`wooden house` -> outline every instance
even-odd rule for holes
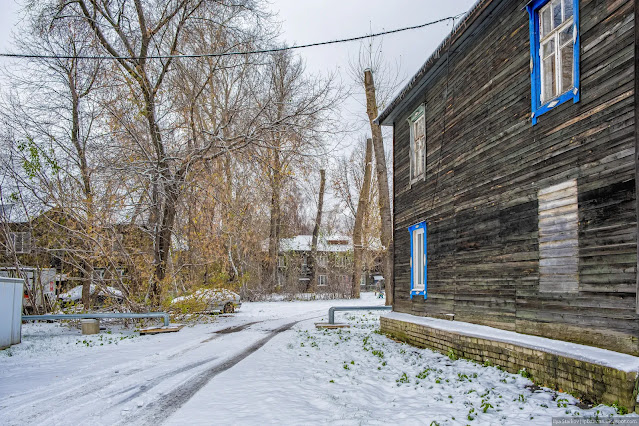
[[[93,282],[114,285],[125,277],[130,262],[135,261],[144,264],[151,258],[152,242],[147,233],[138,225],[126,223],[117,223],[101,229],[98,235],[101,250],[86,254],[81,237],[85,225],[60,209],[34,209],[34,213],[26,214],[22,207],[10,204],[0,205],[0,269],[8,271],[18,267],[22,270],[46,270],[53,269],[57,272],[55,294],[60,294],[83,282],[84,272],[81,268],[83,259],[90,259],[93,264]],[[76,251],[83,253],[83,257],[75,256]]]
[[[341,236],[320,236],[318,240],[316,264],[316,270],[317,286],[315,291],[319,293],[330,293],[338,295],[350,295],[352,279],[352,243],[349,237]],[[280,252],[278,256],[278,285],[283,291],[304,292],[311,290],[309,260],[311,253],[312,235],[299,235],[292,238],[285,238],[280,240]]]
[[[377,119],[380,124],[393,127],[394,257],[394,311],[416,315],[446,318],[591,345],[639,355],[639,314],[637,274],[637,83],[637,0],[479,0]]]

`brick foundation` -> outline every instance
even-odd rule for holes
[[[381,331],[397,339],[421,348],[428,348],[447,355],[454,351],[455,356],[483,363],[488,362],[495,366],[499,366],[511,373],[517,373],[523,369],[532,375],[531,380],[537,384],[570,393],[582,399],[596,403],[612,404],[617,403],[631,411],[635,410],[637,391],[637,372],[628,372],[605,366],[509,343],[475,337],[391,318],[380,317]]]

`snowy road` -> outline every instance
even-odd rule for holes
[[[316,301],[296,303],[284,302],[246,304],[237,314],[227,317],[219,317],[217,322],[182,329],[179,333],[151,336],[139,336],[122,334],[94,336],[79,336],[79,332],[49,324],[25,325],[23,343],[12,348],[7,356],[0,353],[0,419],[2,424],[156,424],[163,422],[219,374],[227,370],[241,368],[241,362],[268,343],[276,335],[288,331],[300,321],[318,320],[326,315],[329,306],[351,304],[352,301]]]
[[[365,294],[360,301],[334,301],[246,303],[238,314],[217,317],[216,322],[183,328],[179,333],[139,337],[137,333],[116,331],[93,336],[80,336],[79,331],[51,324],[25,325],[22,344],[0,352],[0,425],[95,425],[129,424],[138,425],[169,425],[230,423],[243,425],[272,424],[278,425],[339,424],[461,425],[528,424],[549,425],[552,417],[596,416],[601,419],[617,414],[613,407],[603,406],[588,408],[569,395],[537,387],[524,377],[396,342],[378,333],[379,311],[339,313],[336,320],[349,322],[351,329],[318,330],[313,323],[327,316],[329,306],[382,304]]]
[[[216,364],[204,371],[195,378],[184,383],[172,391],[153,402],[149,404],[140,412],[125,419],[125,423],[129,424],[141,418],[147,424],[156,424],[160,423],[188,402],[195,393],[201,390],[209,381],[220,373],[230,369],[263,346],[275,336],[284,331],[290,330],[292,326],[300,321],[295,321],[281,326],[271,331],[263,338],[254,343],[239,353],[229,358],[223,362]],[[133,398],[137,395],[132,395],[129,399]],[[238,329],[244,328],[240,326]]]

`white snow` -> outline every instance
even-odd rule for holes
[[[94,284],[90,284],[90,294],[95,296],[96,292],[109,297],[122,298],[123,296],[121,291],[113,287],[107,286],[104,288],[99,288]],[[66,292],[59,295],[58,298],[63,301],[67,302],[74,301],[78,301],[82,299],[82,285],[79,285]]]
[[[315,329],[314,322],[326,322],[329,306],[383,304],[371,294],[364,294],[361,300],[244,303],[238,314],[216,316],[213,323],[187,327],[176,333],[141,337],[136,332],[113,327],[110,333],[83,337],[77,329],[48,323],[24,324],[22,343],[0,353],[0,423],[10,425],[37,424],[61,425],[74,424],[202,424],[227,423],[244,425],[263,424],[430,424],[433,420],[440,424],[549,424],[552,416],[614,415],[615,409],[606,405],[584,410],[575,406],[575,399],[568,395],[526,387],[531,382],[520,376],[461,360],[453,361],[442,355],[395,342],[375,332],[379,327],[379,311],[338,312],[335,319],[352,325],[351,329],[333,330]],[[294,322],[292,329],[274,335],[273,330]],[[247,352],[252,346],[258,349],[251,353]]]
[[[639,357],[594,347],[558,340],[523,334],[482,325],[417,316],[403,313],[391,312],[383,315],[389,318],[421,325],[474,337],[494,340],[521,346],[532,349],[540,350],[557,355],[569,357],[588,362],[618,369],[627,372],[639,371]]]
[[[192,300],[215,300],[220,301],[224,300],[239,301],[240,299],[239,295],[227,289],[221,288],[219,289],[198,289],[193,293],[188,295],[182,296],[177,297],[171,300],[171,303],[175,303]]]
[[[352,250],[352,242],[350,237],[338,236],[320,236],[318,239],[318,243],[317,250],[321,252],[344,252]],[[280,249],[282,252],[295,251],[310,251],[312,243],[312,235],[299,235],[292,238],[284,238],[280,240]],[[347,241],[347,244],[336,244],[332,241]]]

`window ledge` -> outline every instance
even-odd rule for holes
[[[532,122],[533,125],[537,124],[538,117],[542,115],[571,100],[573,100],[573,103],[577,103],[580,99],[580,90],[576,87],[551,100],[546,102],[543,104],[531,114]]]
[[[420,182],[423,182],[424,180],[424,174],[421,174],[417,176],[412,178],[410,182],[411,187],[412,186]]]
[[[417,296],[419,295],[424,296],[424,299],[428,298],[426,293],[425,290],[419,291],[415,290],[411,290],[410,297],[412,300],[413,296]]]

